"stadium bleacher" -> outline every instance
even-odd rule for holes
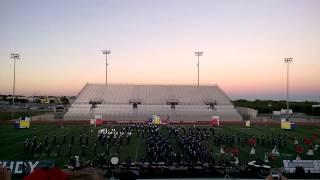
[[[235,121],[242,120],[241,116],[235,108],[226,94],[216,85],[197,86],[189,85],[143,85],[121,84],[108,84],[108,86],[101,84],[86,84],[80,92],[77,97],[68,110],[64,118],[67,120],[87,120],[92,118],[96,115],[102,115],[104,120],[146,120],[155,114],[160,116],[164,119],[186,121],[210,121],[212,116],[219,116],[221,121]],[[137,108],[132,107],[135,102],[137,104]],[[172,102],[175,105],[172,107]],[[96,104],[93,106],[93,102]]]

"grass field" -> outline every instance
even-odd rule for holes
[[[67,149],[66,145],[62,145],[61,157],[58,158],[54,156],[48,157],[45,154],[40,157],[34,157],[28,153],[24,153],[23,146],[23,142],[27,137],[32,138],[34,135],[38,137],[38,141],[44,141],[44,136],[47,135],[52,137],[53,133],[57,135],[57,143],[62,142],[62,136],[65,134],[70,136],[67,139],[67,145],[69,141],[72,133],[75,137],[73,148],[73,153],[80,153],[79,136],[81,134],[85,135],[87,132],[89,135],[89,145],[87,148],[87,155],[84,159],[89,159],[93,158],[92,147],[93,141],[96,140],[98,128],[99,129],[104,127],[99,127],[91,133],[89,126],[80,126],[70,125],[60,128],[55,125],[34,125],[29,129],[15,129],[10,125],[0,125],[0,160],[26,160],[41,159],[48,160],[46,159],[54,160],[58,166],[62,167],[68,159],[67,154]],[[250,128],[246,128],[242,126],[224,126],[216,128],[216,134],[222,134],[237,135],[241,136],[246,135],[271,135],[276,136],[280,134],[298,138],[300,143],[304,148],[304,155],[308,148],[305,144],[304,146],[302,139],[305,137],[311,138],[313,133],[320,133],[319,127],[299,127],[295,130],[291,131],[282,130],[278,127],[264,126],[254,126]],[[134,162],[137,153],[137,160],[139,160],[145,156],[146,147],[144,138],[138,137],[135,135],[131,138],[131,142],[127,145],[125,142],[121,147],[119,156],[121,161],[124,161],[129,155]],[[264,152],[272,152],[272,147],[266,147],[256,146],[256,156],[249,156],[250,148],[249,146],[242,147],[241,145],[235,144],[240,150],[239,157],[240,161],[244,162],[258,158],[264,160]],[[278,150],[282,155],[272,163],[273,167],[282,167],[282,159],[295,159],[296,156],[293,143],[293,139],[289,139],[287,147],[282,147]],[[214,146],[210,137],[209,139],[204,142],[208,148],[218,155],[220,151],[220,147]],[[175,137],[168,138],[169,142],[173,146],[175,153],[182,150],[177,146]],[[313,157],[302,155],[302,159],[320,159],[320,153],[318,150]],[[98,153],[102,153],[106,150],[100,144],[98,147]],[[167,129],[163,128],[160,133],[166,136],[168,135]],[[111,147],[110,154],[115,153],[115,148]],[[45,148],[43,148],[43,152],[45,152]],[[55,152],[54,148],[51,152]],[[49,138],[50,143],[52,139]],[[116,129],[121,127],[115,127]]]
[[[24,116],[28,116],[30,117],[32,116],[41,114],[41,112],[15,112],[14,114],[14,118],[17,119]],[[0,120],[11,120],[12,118],[12,112],[0,112]]]

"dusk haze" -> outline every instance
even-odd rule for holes
[[[13,83],[13,63],[9,53],[20,53],[20,59],[16,63],[16,95],[76,95],[86,83],[105,83],[105,56],[101,51],[107,49],[112,52],[108,56],[108,83],[133,84],[162,84],[177,85],[182,84],[197,85],[197,58],[193,52],[204,51],[200,59],[200,85],[217,84],[233,99],[263,99],[286,100],[287,65],[283,59],[289,57],[294,58],[290,65],[290,101],[320,101],[320,0],[248,0],[244,1],[188,0],[161,0],[157,1],[139,0],[132,1],[92,0],[45,1],[41,0],[0,0],[0,94],[11,94]]]
[[[184,180],[213,179],[217,180],[234,179],[242,180],[253,179],[320,179],[320,0],[0,0],[0,180],[81,180],[105,180],[109,179],[142,180],[159,179]]]

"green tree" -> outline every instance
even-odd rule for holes
[[[70,104],[69,99],[68,98],[64,96],[65,97],[61,97],[60,99],[63,105],[64,104]]]

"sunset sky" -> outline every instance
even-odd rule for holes
[[[204,55],[200,58],[200,84],[218,84],[233,99],[286,99],[286,66],[283,57],[294,57],[293,62],[290,66],[290,95],[292,100],[309,100],[320,101],[320,0],[249,0],[245,1],[231,0],[102,0],[57,0],[53,1],[35,0],[0,0],[0,94],[11,94],[13,79],[13,64],[9,53],[19,52],[22,60],[16,63],[16,93],[27,95],[76,95],[87,82],[105,83],[105,57],[101,52],[102,48],[111,50],[108,73],[110,83],[193,84],[197,84],[197,61],[193,51],[204,51]]]

